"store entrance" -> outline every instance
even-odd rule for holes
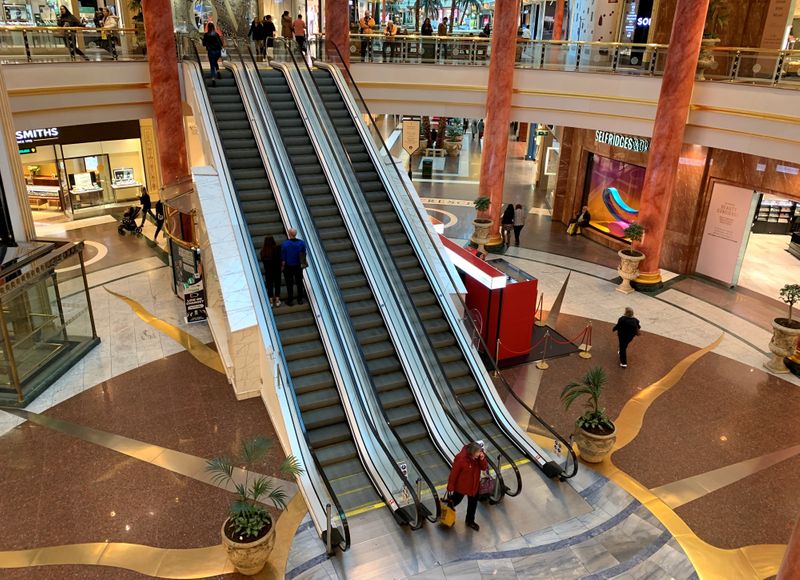
[[[737,285],[777,299],[780,290],[785,284],[800,283],[800,204],[796,200],[770,194],[760,194]]]

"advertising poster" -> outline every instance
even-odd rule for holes
[[[614,160],[595,154],[590,165],[588,180],[589,184],[586,202],[591,216],[590,225],[603,233],[622,239],[624,230],[638,218],[640,199],[646,168],[639,166]]]
[[[701,243],[696,270],[699,273],[731,285],[735,284],[738,278],[738,270],[744,251],[752,222],[754,190],[718,183],[714,186]]]

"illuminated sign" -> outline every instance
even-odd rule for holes
[[[648,27],[651,25],[652,19],[651,17],[639,17],[636,21],[636,26],[639,27]]]
[[[23,130],[16,131],[16,139],[18,144],[24,144],[58,139],[59,135],[59,128],[53,127],[49,128],[46,128]]]
[[[19,154],[29,154],[36,153],[37,150],[36,147],[27,147],[25,148],[19,148]]]
[[[595,134],[595,142],[602,143],[628,150],[636,152],[648,152],[651,140],[643,138],[618,134],[605,131],[597,130]]]

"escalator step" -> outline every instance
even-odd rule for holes
[[[313,343],[306,342],[302,343],[284,345],[284,353],[286,360],[290,363],[296,361],[324,355],[325,351],[321,343]]]
[[[293,378],[325,371],[329,369],[327,357],[323,356],[318,356],[295,361],[288,362],[289,370]]]
[[[333,446],[345,442],[352,447],[352,440],[350,430],[346,422],[336,425],[330,425],[313,431],[308,433],[311,445],[317,450],[317,454],[320,464],[324,466],[339,460],[342,449],[346,445],[338,445],[335,449]],[[355,453],[355,447],[352,452]]]
[[[327,370],[322,372],[296,377],[293,381],[295,392],[299,395],[321,389],[324,389],[331,386],[335,386],[335,382],[333,376],[330,371]]]
[[[307,430],[313,430],[328,426],[342,423],[346,423],[346,417],[342,406],[338,404],[334,404],[319,408],[307,409],[301,406],[303,420]]]
[[[391,425],[395,427],[416,421],[422,423],[419,410],[415,404],[409,404],[403,406],[387,409],[387,416]]]
[[[428,437],[428,433],[422,421],[419,421],[397,426],[395,430],[401,439],[408,444],[416,440],[425,439]]]

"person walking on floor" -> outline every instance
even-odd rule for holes
[[[591,215],[589,212],[588,206],[584,205],[581,211],[572,221],[568,229],[568,234],[573,236],[582,234],[581,233],[582,228],[588,227],[591,219]]]
[[[437,27],[437,36],[442,37],[447,37],[448,33],[447,28],[448,18],[444,17]],[[440,54],[439,55],[441,59],[446,61],[447,57],[447,40],[444,39],[439,41]]]
[[[520,246],[520,234],[525,224],[527,213],[524,207],[520,204],[516,204],[514,211],[514,224],[513,228],[514,230],[515,246]]]
[[[281,252],[281,244],[277,244],[272,235],[267,235],[264,239],[260,254],[270,306],[279,307],[281,304],[280,298],[281,284],[281,267],[282,263]]]
[[[149,214],[155,222],[156,218],[151,211],[151,199],[148,192],[146,187],[142,187],[142,193],[140,196],[139,200],[142,210],[142,218],[141,227],[143,227],[145,223],[147,215]]]
[[[219,68],[219,61],[221,57],[224,44],[222,38],[217,32],[213,23],[207,23],[207,31],[204,35],[202,41],[202,45],[206,48],[211,68],[211,72],[212,86],[216,86],[216,79],[220,77]]]
[[[276,27],[270,14],[264,17],[263,29],[266,42],[266,56],[267,60],[271,60],[274,56],[274,38],[276,34]]]
[[[153,240],[155,242],[157,242],[157,238],[163,227],[165,220],[165,211],[164,206],[161,200],[157,200],[155,207],[155,215],[156,229]]]
[[[634,310],[630,307],[626,307],[623,316],[619,318],[612,331],[617,332],[619,345],[619,366],[623,368],[627,368],[627,348],[634,338],[640,334],[640,321],[634,317]]]
[[[257,18],[255,18],[250,25],[247,36],[254,43],[255,49],[256,56],[263,58],[265,53],[264,45],[266,37],[263,23]]]
[[[298,304],[303,304],[304,292],[303,292],[302,269],[304,263],[306,259],[306,254],[307,250],[305,242],[296,238],[298,232],[294,229],[290,228],[287,233],[289,238],[280,246],[281,266],[284,273],[285,281],[287,288],[287,303],[290,307],[294,305],[294,291],[296,286],[297,290]]]
[[[514,227],[515,209],[513,204],[508,204],[502,216],[501,221],[502,230],[501,228],[502,239],[505,246],[510,246],[511,240],[511,235]]]
[[[475,441],[465,445],[456,456],[448,479],[447,488],[451,507],[457,506],[466,495],[468,501],[465,522],[467,526],[478,532],[480,528],[475,521],[481,472],[488,469],[488,463],[482,446]]]
[[[83,27],[81,21],[68,10],[63,4],[59,9],[59,16],[57,20],[58,27],[65,27],[74,28]],[[70,30],[69,31],[65,31],[64,44],[76,55],[88,61],[88,59],[82,51],[78,48],[77,43],[76,35],[74,31]]]
[[[288,48],[288,42],[293,38],[292,29],[292,19],[290,15],[288,10],[285,10],[281,17],[281,35],[287,43]]]
[[[306,25],[302,18],[302,14],[298,14],[297,18],[292,25],[292,29],[295,39],[302,54],[306,54]]]
[[[359,33],[361,35],[361,42],[360,53],[362,62],[367,62],[372,56],[372,40],[371,35],[376,24],[369,11],[366,11],[363,17],[359,21]]]

